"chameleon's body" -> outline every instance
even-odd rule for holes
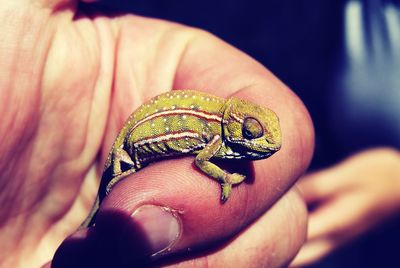
[[[226,201],[230,194],[232,185],[240,183],[245,179],[244,175],[227,173],[209,161],[212,157],[219,158],[256,160],[268,157],[281,148],[281,138],[279,121],[275,113],[270,110],[236,98],[231,98],[227,100],[196,91],[184,90],[177,90],[159,95],[141,106],[131,115],[119,134],[113,146],[106,163],[95,205],[88,217],[81,226],[86,227],[92,225],[100,203],[109,192],[114,184],[128,175],[138,171],[149,163],[163,158],[187,154],[196,154],[195,164],[198,168],[211,177],[219,181],[222,187],[221,201]]]

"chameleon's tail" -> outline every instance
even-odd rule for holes
[[[83,229],[91,226],[94,224],[94,220],[98,211],[100,203],[100,200],[98,195],[93,205],[89,214],[82,224],[80,225],[79,229]]]
[[[111,166],[109,165],[110,166],[106,167],[101,180],[98,193],[95,201],[88,216],[80,226],[79,229],[83,229],[89,227],[93,225],[100,206],[100,197],[102,201],[111,190],[111,187],[115,184],[129,175],[136,172],[136,169],[132,168],[127,170],[123,172],[117,176],[113,177],[112,172]]]

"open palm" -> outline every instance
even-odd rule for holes
[[[110,17],[87,10],[77,12],[74,1],[43,0],[23,5],[18,2],[0,1],[0,16],[2,28],[0,35],[0,111],[2,115],[0,127],[0,186],[0,199],[2,206],[0,213],[0,267],[39,266],[50,260],[59,244],[80,225],[93,202],[105,158],[119,130],[132,111],[149,98],[171,89],[196,89],[224,97],[235,95],[269,107],[277,113],[281,121],[283,146],[282,151],[270,159],[254,163],[253,182],[237,188],[228,203],[223,205],[218,202],[219,188],[215,183],[192,167],[190,157],[157,163],[123,181],[105,201],[104,207],[128,211],[139,204],[161,204],[184,212],[183,225],[192,233],[185,232],[170,252],[180,252],[186,248],[215,243],[237,235],[234,240],[215,250],[189,260],[216,263],[239,262],[233,257],[235,252],[257,246],[259,250],[273,246],[284,250],[273,255],[255,253],[239,260],[245,263],[267,263],[272,267],[289,262],[305,238],[305,208],[298,195],[292,191],[270,208],[290,187],[308,164],[312,150],[312,127],[306,111],[299,100],[279,81],[262,66],[244,54],[205,32],[172,23],[130,15]],[[289,237],[291,242],[278,242],[282,236]],[[188,263],[187,258],[174,263]],[[281,227],[284,222],[292,224]]]

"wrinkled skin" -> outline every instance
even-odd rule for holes
[[[313,135],[311,123],[306,110],[294,94],[262,66],[249,57],[206,32],[166,22],[129,15],[113,17],[89,15],[83,11],[77,12],[75,1],[60,0],[22,1],[1,1],[0,16],[2,28],[0,35],[0,109],[2,116],[0,127],[1,204],[0,219],[0,267],[37,267],[53,260],[54,267],[63,267],[64,260],[75,260],[78,267],[89,255],[73,246],[68,247],[71,238],[64,241],[53,259],[55,251],[66,237],[74,232],[84,218],[94,200],[105,159],[118,132],[129,114],[146,100],[171,88],[192,88],[218,94],[222,97],[236,96],[268,107],[278,114],[281,122],[283,147],[277,154],[265,161],[258,161],[251,166],[253,180],[234,189],[236,196],[225,205],[216,202],[220,188],[192,166],[193,158],[189,157],[159,162],[126,179],[115,187],[100,209],[98,229],[107,225],[105,211],[129,213],[140,204],[160,204],[180,211],[182,225],[185,231],[171,249],[170,254],[190,248],[203,254],[182,256],[170,261],[170,265],[230,265],[277,267],[289,263],[304,241],[306,226],[306,211],[303,202],[295,190],[288,190],[308,165],[312,153]],[[123,253],[115,255],[114,244],[98,243],[105,246],[97,250],[96,261],[111,259],[116,266],[129,261]],[[85,233],[79,235],[81,245],[86,245]],[[209,245],[210,250],[198,249],[200,245]],[[131,249],[130,256],[140,253]]]

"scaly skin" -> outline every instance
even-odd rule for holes
[[[177,90],[157,96],[141,106],[131,115],[119,134],[107,159],[97,198],[90,214],[81,226],[86,227],[93,225],[94,218],[101,202],[117,182],[129,175],[139,170],[151,162],[168,157],[189,154],[196,154],[195,164],[203,172],[220,183],[222,188],[221,201],[225,202],[230,196],[233,185],[241,183],[246,177],[238,173],[230,174],[208,160],[212,158],[238,159],[255,160],[267,158],[280,149],[281,145],[281,135],[278,117],[273,111],[239,99],[231,98],[227,100],[203,93],[189,90]]]

